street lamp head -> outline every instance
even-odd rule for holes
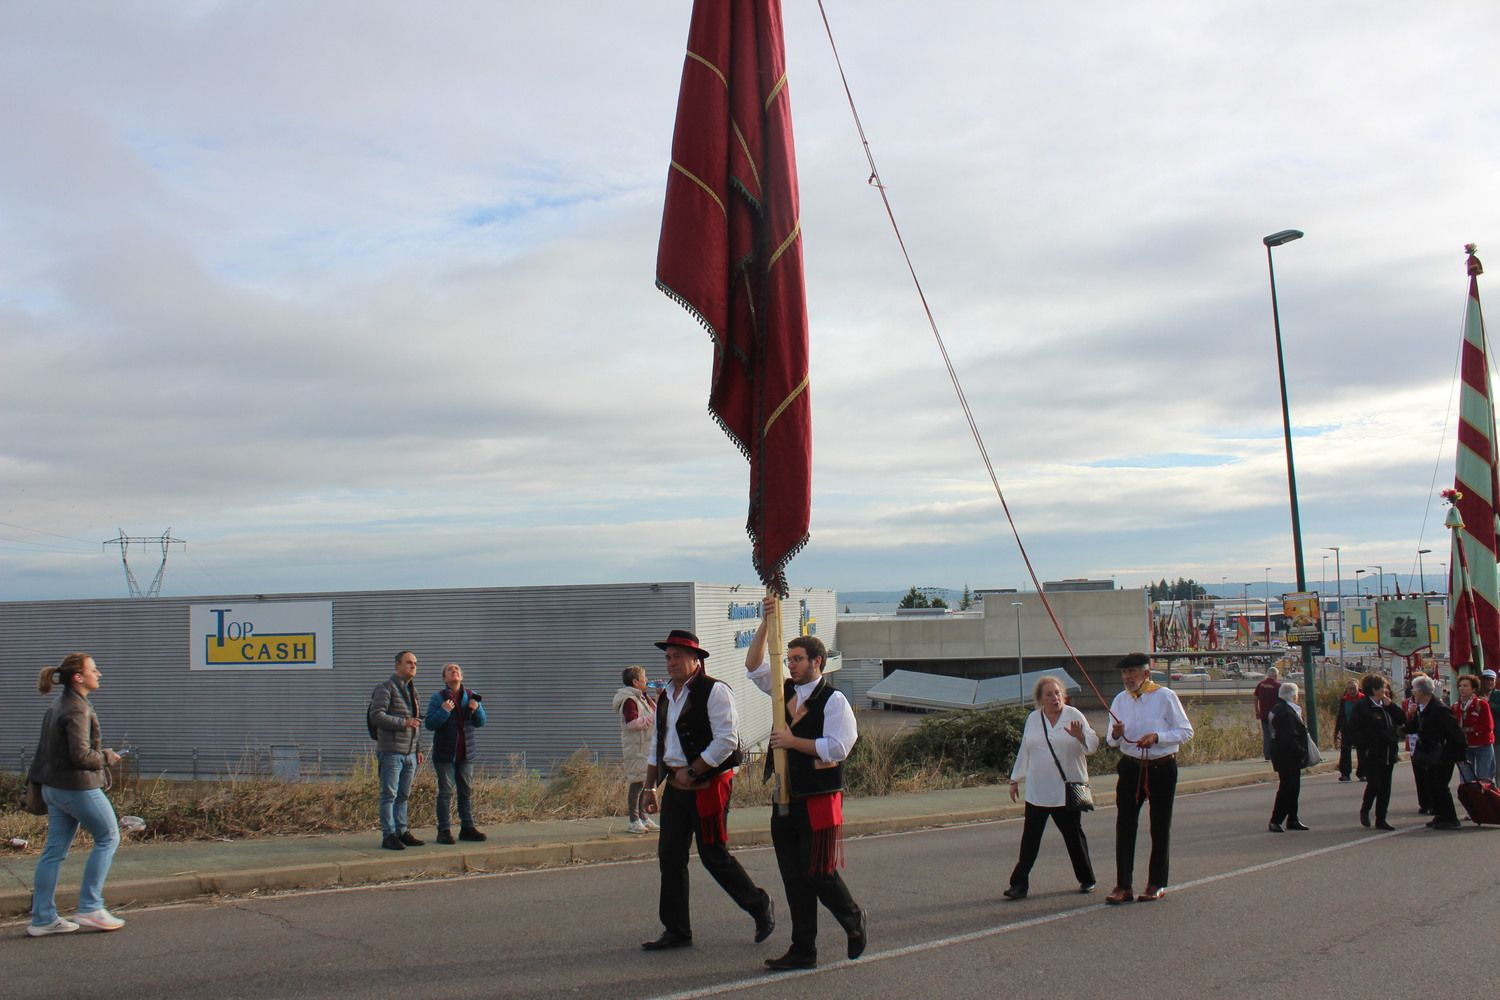
[[[1025,602],[1016,601],[1011,602],[1011,607],[1023,607]]]
[[[1428,554],[1433,551],[1429,548],[1424,549],[1419,549],[1418,552],[1420,554]]]
[[[1303,238],[1304,232],[1293,229],[1288,229],[1274,233],[1263,238],[1263,242],[1268,248],[1275,247]]]

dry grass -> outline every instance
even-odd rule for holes
[[[360,831],[378,828],[379,781],[374,756],[363,759],[349,774],[329,779],[289,783],[266,778],[229,778],[215,782],[146,781],[109,792],[117,813],[143,816],[148,826],[136,839],[175,840],[231,839]],[[623,815],[626,786],[619,765],[595,763],[585,747],[543,777],[514,763],[476,775],[473,804],[479,825]],[[848,763],[847,784],[850,796],[866,797],[995,783],[1004,779],[1004,772],[993,769],[964,770],[918,761],[901,749],[912,730],[884,731],[872,726],[863,734]],[[1259,725],[1243,711],[1205,707],[1193,711],[1196,736],[1182,751],[1184,764],[1258,758],[1261,752]],[[44,840],[47,818],[31,816],[16,808],[20,776],[0,774],[0,844],[15,836],[29,840],[35,852]],[[741,769],[732,800],[735,807],[769,805],[773,798],[773,783],[761,781],[761,763],[757,759]],[[432,816],[435,810],[436,783],[432,769],[423,767],[414,782],[410,807],[414,816]],[[1331,743],[1334,698],[1320,692],[1320,733],[1326,746]],[[1112,771],[1114,751],[1102,750],[1089,761],[1091,774]]]

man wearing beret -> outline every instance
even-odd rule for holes
[[[656,737],[647,758],[646,786],[640,804],[647,813],[661,812],[658,857],[661,876],[659,915],[665,931],[656,939],[642,943],[649,952],[692,945],[689,905],[688,852],[696,838],[700,860],[713,878],[755,922],[754,940],[758,943],[769,937],[775,926],[772,899],[756,885],[728,850],[727,819],[734,767],[740,760],[735,701],[731,686],[706,674],[704,663],[709,654],[690,630],[672,629],[667,639],[654,644],[664,651],[669,682],[659,696],[656,713]],[[664,777],[667,783],[658,803],[656,787]]]

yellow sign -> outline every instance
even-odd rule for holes
[[[251,666],[268,664],[299,665],[315,664],[317,660],[317,633],[286,633],[253,636],[245,639],[218,640],[213,636],[206,637],[206,664],[216,666]]]

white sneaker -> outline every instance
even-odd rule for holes
[[[87,913],[76,913],[74,918],[79,927],[100,931],[112,931],[117,930],[125,926],[125,922],[109,913],[106,909],[101,909]]]
[[[637,819],[630,822],[627,827],[628,832],[638,835],[648,833],[648,828],[642,821]]]
[[[45,925],[28,925],[27,932],[29,936],[37,937],[55,934],[61,934],[75,932],[80,928],[78,924],[58,916],[52,923]]]
[[[651,816],[645,816],[642,821],[648,831],[654,831],[659,830],[659,825]]]

